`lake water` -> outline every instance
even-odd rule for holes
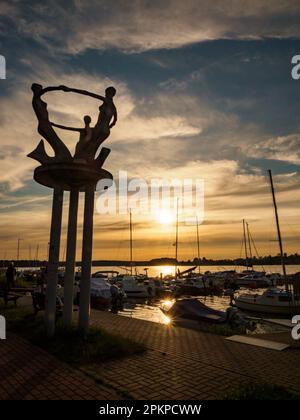
[[[148,274],[151,277],[159,277],[161,273],[163,276],[168,275],[173,275],[175,270],[174,266],[164,265],[160,266],[140,266],[133,269],[139,274],[145,274],[147,268]],[[246,267],[231,265],[233,266],[201,266],[200,269],[202,273],[207,271],[216,272],[216,271],[233,270],[240,272],[246,269]],[[265,265],[264,267],[260,266],[253,266],[254,270],[260,271],[264,271],[267,273],[282,273],[282,267],[279,265]],[[93,273],[97,271],[106,270],[112,270],[117,271],[121,274],[126,273],[126,268],[129,273],[129,268],[112,266],[110,267],[98,266],[93,266],[92,271]],[[287,265],[286,268],[287,274],[293,274],[300,271],[300,265]],[[181,272],[190,268],[194,266],[192,265],[190,266],[178,266],[178,268]]]
[[[147,320],[153,322],[166,324],[166,317],[160,309],[161,306],[167,306],[172,304],[173,299],[161,298],[163,299],[128,299],[124,306],[124,310],[119,313],[120,315],[135,318]],[[227,296],[207,296],[196,298],[208,306],[215,309],[225,311],[230,305],[230,298]],[[148,275],[151,277],[156,277],[174,274],[174,266],[169,266],[165,265],[161,266],[137,267],[135,271],[139,274],[145,274],[145,269],[148,268]],[[201,266],[201,272],[209,271],[213,272],[227,270],[235,270],[239,272],[245,270],[245,267],[237,266]],[[91,268],[93,273],[104,270],[107,271],[111,270],[116,271],[122,274],[126,273],[126,268],[113,266],[109,267],[99,266],[95,266]],[[269,266],[264,266],[265,273],[282,273],[282,269],[280,265],[273,265]],[[293,274],[300,271],[300,265],[287,265],[286,268],[288,274]],[[262,293],[263,289],[254,290],[244,289],[241,288],[237,293]],[[189,268],[189,266],[178,266],[179,271],[183,271]],[[263,270],[261,266],[254,266],[255,270],[259,271]]]
[[[135,318],[166,324],[168,320],[159,307],[171,305],[174,300],[172,299],[163,298],[161,299],[128,299],[124,306],[124,310],[119,312],[120,315]],[[198,299],[208,306],[217,310],[225,311],[230,305],[230,297],[226,296],[199,296]],[[145,274],[145,268],[148,268],[148,275],[151,277],[159,277],[161,273],[164,275],[174,274],[174,266],[156,266],[142,267],[135,267],[138,274]],[[239,272],[245,270],[245,267],[229,266],[201,266],[201,272],[209,271],[214,272],[226,270],[235,270]],[[126,269],[118,267],[93,267],[93,272],[104,270],[112,270],[117,271],[121,274],[126,273]],[[279,265],[272,265],[270,266],[264,266],[264,271],[267,273],[282,273],[282,267]],[[293,274],[300,271],[300,265],[288,265],[286,268],[288,274]],[[271,327],[260,325],[257,332],[266,332],[278,330],[275,326]],[[264,289],[252,290],[242,288],[236,293],[263,293]],[[189,268],[189,266],[178,266],[179,271],[183,271]],[[259,271],[263,270],[261,266],[254,266],[255,270]]]

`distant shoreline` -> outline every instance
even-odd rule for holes
[[[160,266],[183,266],[192,267],[198,265],[193,261],[179,261],[177,262],[172,259],[160,259],[162,260],[139,261],[133,261],[132,264],[128,261],[108,260],[96,260],[92,262],[92,267],[131,267],[131,265],[135,267]],[[230,261],[218,260],[208,260],[206,261],[201,261],[199,265],[202,266],[226,266],[247,267],[246,260],[234,260]],[[45,266],[48,261],[36,261],[20,260],[21,261],[8,260],[2,261],[0,263],[0,268],[7,267],[10,262],[14,261],[15,267],[25,268],[24,267],[33,268]],[[271,265],[281,265],[281,261],[277,256],[259,260],[254,260],[252,263],[253,266]],[[299,260],[293,258],[289,260],[289,257],[287,257],[284,265],[300,265],[300,257]],[[61,261],[58,266],[65,266],[65,261]],[[77,267],[81,267],[81,262],[76,262]],[[248,265],[250,268],[251,264]]]

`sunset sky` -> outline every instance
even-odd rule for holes
[[[2,1],[0,5],[0,54],[6,57],[8,78],[0,81],[0,143],[0,198],[0,258],[16,259],[17,238],[21,239],[21,258],[33,257],[39,244],[39,258],[46,258],[49,233],[52,194],[50,190],[34,182],[31,175],[38,163],[26,157],[38,144],[37,121],[31,107],[31,82],[37,82],[45,86],[62,84],[103,94],[106,87],[112,85],[118,90],[115,99],[119,120],[104,145],[112,149],[104,167],[117,178],[120,170],[128,172],[128,178],[142,178],[148,182],[153,178],[203,179],[205,188],[205,208],[204,221],[199,227],[201,255],[208,258],[237,257],[241,256],[242,218],[247,219],[260,255],[278,254],[274,213],[266,169],[273,171],[285,250],[289,253],[299,252],[300,214],[300,80],[292,80],[291,73],[293,56],[300,53],[300,1],[198,1],[194,0],[126,1]],[[174,256],[175,227],[173,215],[164,219],[148,213],[134,216],[134,259],[143,259]],[[100,215],[95,213],[93,259],[129,259],[129,215]],[[69,93],[56,92],[45,96],[52,122],[80,127],[84,115],[89,114],[96,121],[99,102]],[[197,253],[195,226],[186,225],[179,216],[179,259],[193,259]],[[79,135],[57,130],[59,134],[73,151]],[[66,236],[67,200],[65,200],[64,223],[61,252],[63,258]],[[82,206],[80,206],[78,255],[80,260]]]

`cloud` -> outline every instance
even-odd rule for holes
[[[170,160],[182,149],[186,149],[186,139],[200,135],[202,130],[221,119],[223,122],[227,118],[209,107],[202,101],[183,92],[176,93],[153,91],[152,96],[138,97],[130,90],[125,82],[117,79],[112,80],[100,74],[87,73],[83,71],[77,72],[64,69],[61,65],[49,66],[47,62],[35,56],[23,56],[30,70],[29,74],[18,76],[18,84],[8,90],[8,94],[1,97],[1,106],[2,110],[0,123],[1,131],[1,148],[0,157],[2,169],[0,176],[0,183],[7,183],[12,191],[22,187],[32,176],[32,170],[37,164],[25,156],[35,148],[40,137],[36,130],[37,122],[31,104],[31,94],[30,85],[33,80],[44,85],[70,84],[74,87],[86,89],[87,85],[90,91],[102,93],[108,85],[114,85],[117,89],[116,103],[119,117],[117,126],[113,128],[107,145],[113,146],[116,159],[112,170],[123,165],[118,160],[124,162],[124,153],[131,152],[125,165],[130,169],[135,167],[137,158],[134,152],[134,145],[138,144],[138,150],[145,156],[149,152],[149,162],[153,154],[160,154],[165,144],[166,150],[164,159]],[[85,114],[91,115],[93,125],[97,119],[99,102],[94,99],[70,93],[52,92],[43,99],[47,101],[51,121],[73,127],[80,127],[84,125],[82,119]],[[64,130],[56,130],[71,150],[75,150],[75,145],[78,140],[78,135]],[[46,141],[46,147],[49,154],[54,154]]]
[[[113,3],[107,0],[100,1],[92,0],[88,2],[81,0],[69,1],[62,4],[57,0],[50,0],[42,4],[37,1],[24,4],[20,1],[15,3],[16,12],[12,14],[7,2],[1,8],[2,14],[11,17],[17,28],[20,35],[32,38],[43,45],[55,50],[75,54],[91,49],[102,50],[115,48],[130,52],[166,48],[175,48],[199,42],[220,39],[260,39],[266,37],[299,37],[300,31],[298,23],[300,11],[299,1],[289,0],[281,3],[276,0],[263,1],[253,0],[248,0],[241,2],[237,0],[226,2],[219,0],[212,2],[208,0],[197,1],[193,0],[171,0],[162,2],[157,0],[149,2],[145,0],[126,2],[120,0]]]
[[[294,133],[285,136],[281,136],[269,138],[266,139],[260,143],[249,147],[249,151],[253,157],[264,158],[289,162],[295,164],[300,164],[300,133]]]

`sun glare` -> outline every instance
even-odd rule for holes
[[[172,321],[171,318],[165,315],[163,317],[163,321],[162,321],[164,325],[171,325]]]
[[[174,267],[172,266],[165,265],[167,266],[159,266],[158,269],[159,273],[163,275],[161,276],[168,276],[174,274]]]
[[[160,211],[159,211],[156,216],[157,221],[161,224],[166,225],[174,223],[175,219],[174,214],[169,210],[164,209]]]

